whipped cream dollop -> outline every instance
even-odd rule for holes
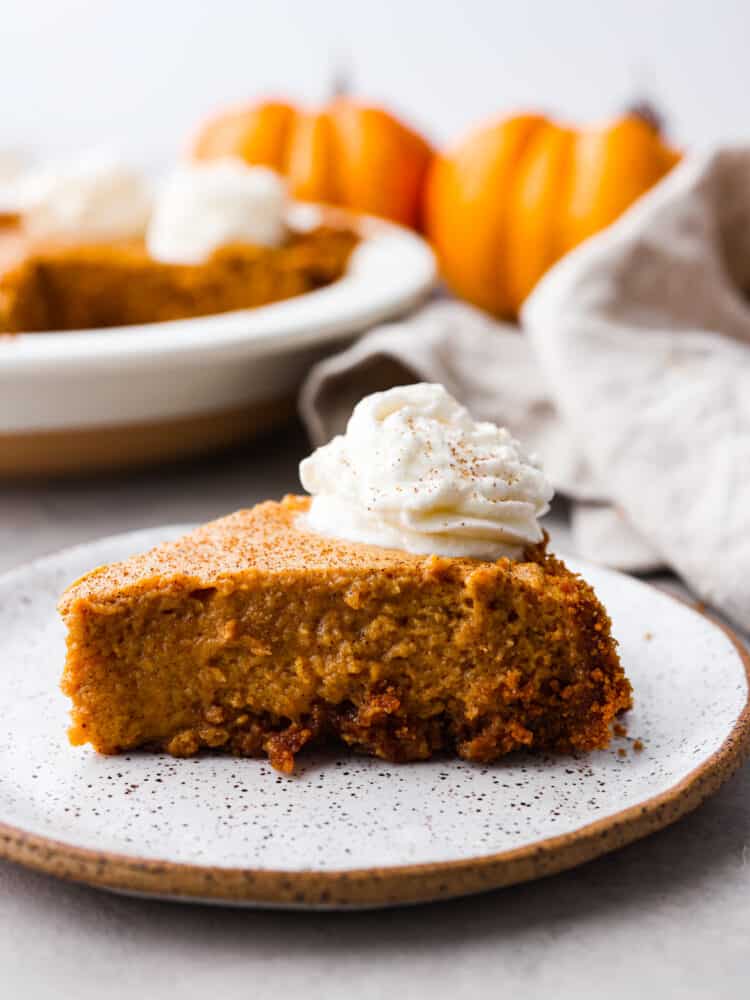
[[[233,243],[247,243],[266,246],[277,246],[283,242],[286,233],[287,189],[279,174],[265,167],[249,166],[239,159],[230,157],[209,162],[182,165],[167,179],[158,193],[147,235],[147,247],[153,258],[170,263],[197,264],[203,262],[219,247]]]
[[[15,195],[25,231],[37,238],[84,241],[97,241],[135,238],[144,235],[150,213],[151,199],[147,183],[139,172],[117,159],[107,155],[91,154],[77,159],[44,165],[29,170],[16,185]]]
[[[313,498],[308,512],[302,516],[305,527],[320,534],[417,553],[494,560],[501,557],[519,558],[526,544],[538,542],[543,536],[537,519],[547,512],[554,491],[535,459],[523,452],[520,445],[507,430],[488,422],[477,422],[441,385],[421,383],[369,395],[355,407],[345,432],[300,462],[300,479]]]

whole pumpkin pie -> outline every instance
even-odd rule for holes
[[[287,206],[283,184],[268,171],[237,164],[218,163],[211,166],[184,168],[150,208],[135,178],[108,163],[70,176],[48,178],[28,195],[29,206],[25,212],[0,218],[0,331],[8,333],[91,329],[189,318],[270,304],[323,287],[342,277],[359,236],[347,223],[323,224],[302,230],[283,222]]]
[[[437,436],[455,429],[450,413],[429,413],[412,391],[401,390],[401,406],[391,393],[378,394],[358,406],[346,436],[319,450],[303,467],[303,480],[314,490],[366,443],[354,424],[381,423],[373,434],[401,475],[418,467],[428,471],[413,479],[412,498],[427,484],[421,502],[394,516],[393,498],[404,481],[378,479],[381,501],[347,519],[342,512],[351,499],[344,472],[340,496],[289,497],[235,513],[143,555],[89,572],[63,595],[59,608],[68,629],[68,654],[62,684],[73,703],[71,741],[111,754],[141,746],[181,756],[212,748],[249,756],[267,754],[274,766],[288,773],[303,746],[337,744],[393,761],[423,760],[439,752],[486,763],[518,748],[570,751],[606,747],[615,715],[631,705],[631,690],[620,663],[607,614],[590,586],[551,554],[533,513],[546,507],[547,490],[537,468],[514,458],[516,441],[477,434],[470,454],[460,450],[461,433],[451,435],[444,450],[419,429],[434,423]],[[453,448],[465,482],[472,483],[448,514],[431,472]],[[484,501],[511,506],[491,523],[479,515]],[[496,456],[486,484],[487,452]],[[390,446],[406,434],[402,455]],[[379,532],[383,545],[359,539]],[[368,452],[373,468],[379,468],[378,450]],[[463,549],[463,554],[440,554],[439,549]],[[337,536],[328,531],[335,510]],[[438,505],[428,510],[430,490]]]

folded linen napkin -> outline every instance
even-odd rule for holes
[[[550,271],[526,303],[521,319],[525,334],[452,300],[433,303],[409,319],[376,329],[342,353],[316,365],[303,387],[299,408],[316,445],[342,430],[354,404],[369,392],[417,380],[441,382],[478,417],[502,423],[540,456],[557,489],[573,499],[573,540],[582,555],[632,571],[669,565],[696,593],[745,627],[750,627],[750,304],[745,297],[750,285],[750,149],[724,151],[683,164],[606,231],[583,244]]]

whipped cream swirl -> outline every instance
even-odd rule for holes
[[[99,241],[136,238],[144,235],[150,212],[150,193],[145,180],[140,173],[117,159],[103,154],[89,154],[78,159],[49,164],[30,170],[20,178],[15,187],[16,205],[22,216],[25,231],[35,238],[58,240]]]
[[[368,395],[355,408],[344,433],[300,462],[300,479],[313,498],[308,512],[302,516],[306,527],[320,534],[417,553],[494,560],[502,557],[519,558],[527,544],[539,542],[543,535],[537,519],[547,512],[554,491],[534,458],[524,454],[519,443],[505,429],[488,422],[478,422],[440,385],[422,383]]]
[[[233,243],[243,243],[274,247],[283,243],[286,231],[287,190],[282,178],[267,167],[249,166],[239,159],[231,157],[203,163],[182,165],[166,180],[157,196],[147,235],[147,248],[154,259],[170,263],[196,264],[204,262],[219,247]]]

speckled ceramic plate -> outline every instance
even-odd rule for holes
[[[115,890],[179,899],[266,906],[335,907],[381,906],[441,898],[489,889],[545,875],[583,862],[661,828],[697,806],[737,767],[750,743],[747,657],[731,634],[686,605],[631,578],[589,565],[575,565],[596,588],[611,613],[626,669],[635,687],[636,707],[626,720],[628,735],[617,738],[609,750],[576,758],[514,755],[491,767],[448,760],[397,766],[347,755],[304,757],[296,777],[279,776],[263,761],[212,757],[183,760],[137,753],[107,758],[66,743],[67,703],[57,688],[64,655],[64,632],[55,612],[56,597],[69,582],[96,565],[128,556],[184,531],[173,526],[109,538],[37,561],[0,578],[0,855],[41,870]]]

